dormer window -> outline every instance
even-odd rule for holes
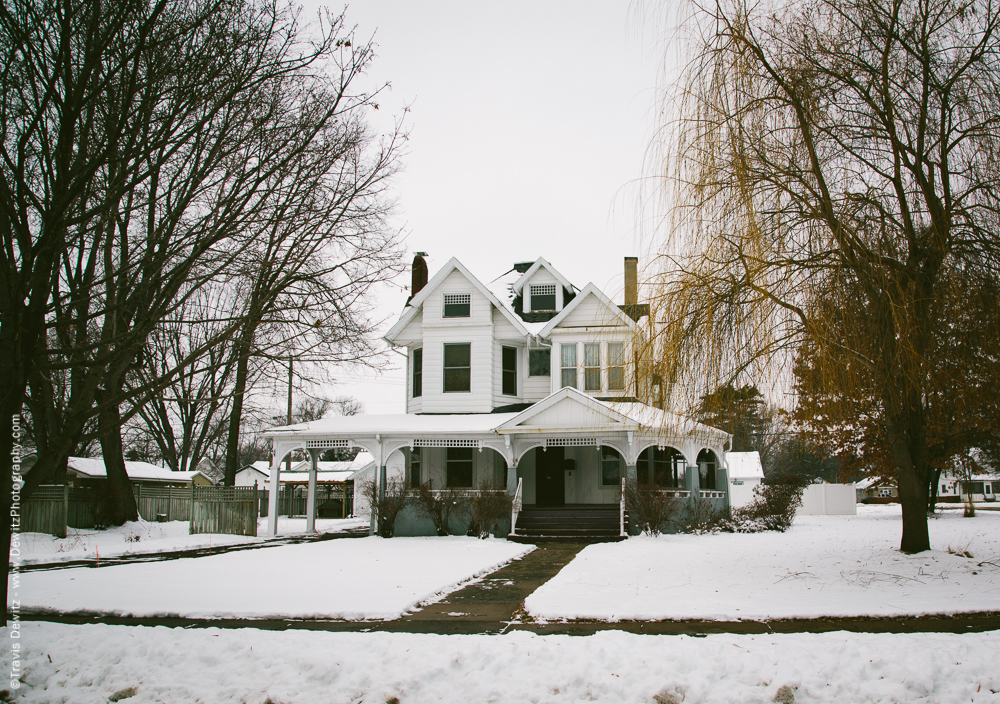
[[[533,311],[552,311],[556,310],[556,284],[542,284],[540,285],[530,285],[530,309]]]
[[[470,317],[471,299],[471,294],[466,293],[464,294],[444,294],[444,304],[443,317],[447,318]]]

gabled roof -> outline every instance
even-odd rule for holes
[[[592,283],[588,283],[580,293],[557,315],[541,330],[541,336],[549,336],[554,328],[558,327],[589,295],[595,296],[612,314],[609,320],[616,319],[623,325],[636,330],[636,323],[616,306],[612,301],[605,296],[603,292]]]
[[[182,483],[191,482],[196,474],[211,480],[199,471],[188,471],[180,472],[141,461],[125,461],[126,472],[130,480]],[[107,477],[106,467],[103,459],[70,457],[68,461],[68,470],[78,476],[97,479]]]
[[[603,402],[597,400],[572,387],[564,387],[497,427],[497,432],[542,432],[551,431],[556,428],[563,431],[577,431],[581,432],[607,430],[609,426],[615,426],[619,430],[633,429],[639,426],[637,422]]]
[[[456,258],[452,257],[409,302],[406,309],[398,321],[382,338],[392,344],[396,338],[422,309],[422,305],[431,294],[452,272],[457,270],[511,322],[523,335],[529,334],[518,317],[498,300],[494,294],[464,267]]]
[[[759,454],[756,450],[749,452],[727,452],[725,458],[730,479],[764,479],[764,474]]]
[[[515,293],[521,293],[524,285],[539,269],[544,268],[552,274],[563,287],[572,291],[576,290],[574,286],[559,272],[548,262],[543,257],[539,257],[525,273],[521,275],[513,285],[512,288]]]

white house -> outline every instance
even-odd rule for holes
[[[628,476],[654,482],[684,498],[699,495],[725,505],[730,498],[725,449],[732,440],[728,433],[655,408],[639,395],[636,366],[637,346],[648,326],[648,306],[637,303],[637,259],[625,258],[625,303],[619,306],[592,283],[577,288],[544,258],[518,264],[487,286],[453,257],[427,282],[423,257],[414,259],[412,296],[384,340],[406,355],[406,414],[324,418],[319,421],[269,429],[265,434],[275,447],[272,476],[280,477],[280,462],[290,450],[306,449],[314,461],[327,448],[361,447],[371,453],[379,469],[377,482],[384,487],[394,460],[407,486],[477,490],[491,486],[505,488],[523,510],[592,511],[594,516],[621,510],[622,479]],[[270,512],[269,533],[276,534],[276,513]]]

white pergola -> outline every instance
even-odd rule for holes
[[[271,466],[268,525],[268,536],[277,536],[278,492],[272,489],[280,486],[280,465],[285,456],[295,450],[305,450],[311,459],[307,503],[307,531],[315,532],[315,498],[318,457],[326,450],[359,447],[371,453],[377,465],[376,482],[382,491],[386,482],[386,463],[392,453],[402,448],[451,447],[490,449],[503,456],[507,466],[507,491],[513,496],[517,487],[517,464],[528,452],[536,448],[577,446],[612,447],[624,458],[627,476],[635,479],[639,454],[649,447],[673,447],[682,454],[689,465],[694,465],[701,449],[711,449],[724,467],[725,446],[732,440],[730,434],[646,405],[637,403],[606,403],[567,386],[519,413],[432,415],[407,414],[334,417],[302,424],[272,428],[263,434],[272,441],[274,452]],[[374,516],[369,529],[374,532]]]

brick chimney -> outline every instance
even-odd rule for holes
[[[628,307],[634,306],[638,304],[637,269],[638,257],[624,257],[624,304]]]
[[[638,264],[638,257],[624,257],[624,303],[618,307],[636,322],[642,317],[649,315],[649,304],[638,304],[638,276],[637,272]]]
[[[411,269],[411,298],[417,294],[427,283],[428,279],[428,268],[424,258],[428,254],[425,252],[416,252],[413,261]]]

